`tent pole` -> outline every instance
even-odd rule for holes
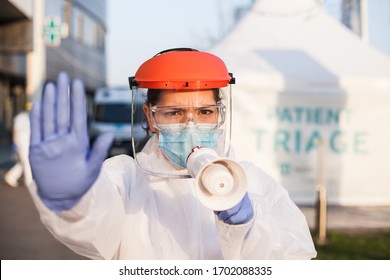
[[[327,196],[325,184],[325,161],[324,144],[324,140],[320,138],[317,148],[317,181],[316,192],[317,196],[316,203],[316,240],[317,244],[322,245],[327,243]]]

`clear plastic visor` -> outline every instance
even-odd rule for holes
[[[202,90],[151,90],[136,88],[132,88],[133,104],[144,103],[141,115],[140,106],[132,106],[132,142],[135,160],[139,167],[145,172],[149,174],[163,177],[182,178],[189,178],[190,176],[186,168],[185,161],[194,146],[206,146],[215,150],[219,156],[225,157],[229,154],[231,121],[231,90],[230,85],[225,88]],[[142,122],[142,131],[136,126]]]

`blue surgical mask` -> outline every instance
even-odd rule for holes
[[[164,129],[160,130],[159,137],[159,146],[162,150],[165,156],[172,162],[178,166],[186,169],[186,160],[188,156],[191,151],[195,146],[206,147],[214,149],[217,147],[217,136],[216,129],[204,129],[207,125],[202,125],[203,129],[197,128],[193,123],[189,123],[184,129],[180,129],[180,126],[176,124],[171,124],[163,125]]]

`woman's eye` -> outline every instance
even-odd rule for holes
[[[215,113],[215,110],[211,109],[201,109],[199,112],[200,115],[210,115]]]
[[[179,110],[169,110],[171,111],[167,111],[163,114],[167,117],[170,117],[181,116],[182,114],[183,113]]]

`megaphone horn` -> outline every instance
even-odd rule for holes
[[[209,148],[196,146],[198,147],[193,148],[187,159],[187,169],[190,175],[196,180],[195,191],[198,198],[203,205],[215,211],[222,211],[232,208],[240,202],[244,196],[247,190],[247,178],[246,173],[242,166],[237,161],[227,158],[222,158],[213,150]]]

